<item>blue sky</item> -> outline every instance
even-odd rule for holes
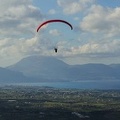
[[[119,0],[96,0],[97,4],[99,4],[106,7],[106,6],[109,7],[113,7],[114,8],[118,6],[119,8],[120,2]]]
[[[109,64],[114,63],[120,63],[120,4],[120,0],[23,0],[19,1],[15,0],[7,1],[9,0],[0,0],[0,43],[0,66],[7,66],[16,62],[25,57],[32,55],[38,55],[53,56],[57,58],[61,59],[70,64],[76,64],[97,63]],[[50,19],[62,19],[67,21],[71,23],[74,29],[70,31],[69,27],[61,23],[52,23],[43,27],[38,33],[36,31],[37,27],[43,22]],[[54,53],[54,47],[58,47],[58,54]]]

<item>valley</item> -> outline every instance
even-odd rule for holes
[[[111,118],[115,120],[119,120],[120,118],[120,90],[90,90],[80,89],[60,89],[49,87],[40,87],[14,86],[5,86],[0,88],[0,119],[3,120],[11,120],[15,119],[20,120],[40,120],[38,119],[47,120],[56,120],[54,119],[63,120],[111,120]]]

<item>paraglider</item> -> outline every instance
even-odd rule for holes
[[[39,25],[37,29],[37,32],[45,25],[49,23],[55,22],[59,22],[63,23],[67,25],[72,29],[70,30],[73,30],[73,26],[68,22],[64,20],[56,19],[52,19],[54,20],[48,20]],[[56,54],[58,50],[55,46],[54,49],[54,50]]]
[[[54,49],[57,54],[57,52],[58,48],[57,50],[56,46]]]
[[[68,22],[63,20],[57,19],[53,19],[55,20],[49,20],[44,22],[38,26],[37,31],[38,32],[42,26],[44,26],[46,24],[53,22],[61,22],[66,24],[70,26],[71,30],[73,29],[72,25]]]

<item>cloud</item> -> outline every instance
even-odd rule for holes
[[[40,40],[41,38],[39,34],[39,39],[37,38],[38,36],[36,36],[36,29],[39,24],[45,17],[41,12],[39,8],[33,5],[33,1],[31,0],[19,0],[21,1],[13,0],[9,0],[11,1],[5,0],[0,0],[0,54],[1,60],[0,60],[2,65],[6,64],[7,65],[12,63],[13,62],[14,62],[20,58],[21,58],[27,55],[30,55],[35,54],[33,53],[37,51],[38,44],[37,46],[38,40]],[[6,60],[8,62],[3,62]]]
[[[54,36],[59,36],[60,34],[60,32],[56,29],[52,29],[54,30],[50,30],[49,33],[50,34]]]
[[[51,15],[52,15],[56,14],[56,10],[55,9],[51,9],[47,12]]]
[[[119,35],[120,31],[120,19],[119,21],[120,17],[120,7],[114,8],[109,8],[103,7],[99,5],[93,5],[90,9],[89,13],[85,16],[80,24],[80,27],[82,30],[94,33],[100,33],[105,34],[110,37],[114,36]]]
[[[97,58],[101,57],[99,58],[112,57],[112,56],[115,57],[120,56],[120,51],[119,53],[120,49],[120,39],[109,40],[109,39],[107,40],[102,40],[98,42],[97,40],[96,42],[94,41],[95,42],[92,41],[80,46],[74,46],[69,49],[70,50],[66,52],[66,56],[72,56],[70,55],[77,56],[85,56],[89,58],[90,57],[96,58],[99,57]]]
[[[31,34],[35,33],[31,31],[35,31],[34,30],[37,25],[37,22],[43,19],[43,15],[41,14],[40,9],[32,5],[32,1],[30,0],[25,1],[25,0],[18,1],[16,0],[7,1],[7,0],[4,1],[0,0],[1,4],[0,5],[0,34],[4,35],[5,36],[16,36],[20,35],[18,36],[25,34],[23,35],[27,34]]]
[[[59,5],[58,9],[53,9],[49,9],[48,16],[42,15],[40,8],[33,5],[33,0],[19,0],[21,1],[13,0],[0,0],[0,56],[1,58],[0,63],[2,64],[5,60],[9,58],[8,63],[5,63],[6,65],[13,61],[17,60],[25,56],[34,54],[41,55],[49,55],[67,57],[72,57],[77,56],[89,58],[103,58],[113,56],[120,56],[119,52],[120,50],[120,41],[119,37],[120,27],[120,7],[113,8],[105,7],[95,4],[94,6],[94,0],[57,0],[57,4]],[[74,30],[73,34],[70,34],[68,30],[61,33],[66,33],[61,35],[60,31],[56,29],[52,29],[48,28],[48,25],[43,26],[43,29],[37,33],[36,30],[37,26],[48,17],[48,18],[52,16],[53,18],[55,14],[57,17],[66,18],[74,20],[73,22]],[[56,55],[54,52],[54,48],[56,45],[58,48],[58,52]],[[59,8],[62,8],[64,15],[62,16]],[[57,14],[56,10],[61,14]],[[75,23],[77,27],[74,26],[74,22]],[[69,18],[66,16],[69,15]]]
[[[89,4],[93,3],[94,0],[57,0],[58,5],[63,8],[63,12],[66,14],[75,14],[80,12],[87,8],[89,5]]]

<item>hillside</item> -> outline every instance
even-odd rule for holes
[[[120,68],[114,65],[95,64],[74,65],[69,65],[62,61],[54,57],[36,56],[32,56],[25,58],[20,61],[17,63],[11,66],[8,66],[7,69],[19,72],[22,72],[25,76],[33,78],[34,80],[43,81],[41,80],[48,81],[71,81],[88,80],[115,80],[120,78],[119,72]]]
[[[0,83],[9,83],[22,82],[28,82],[29,80],[29,78],[28,78],[21,73],[22,72],[12,71],[5,68],[1,68],[0,66]]]

